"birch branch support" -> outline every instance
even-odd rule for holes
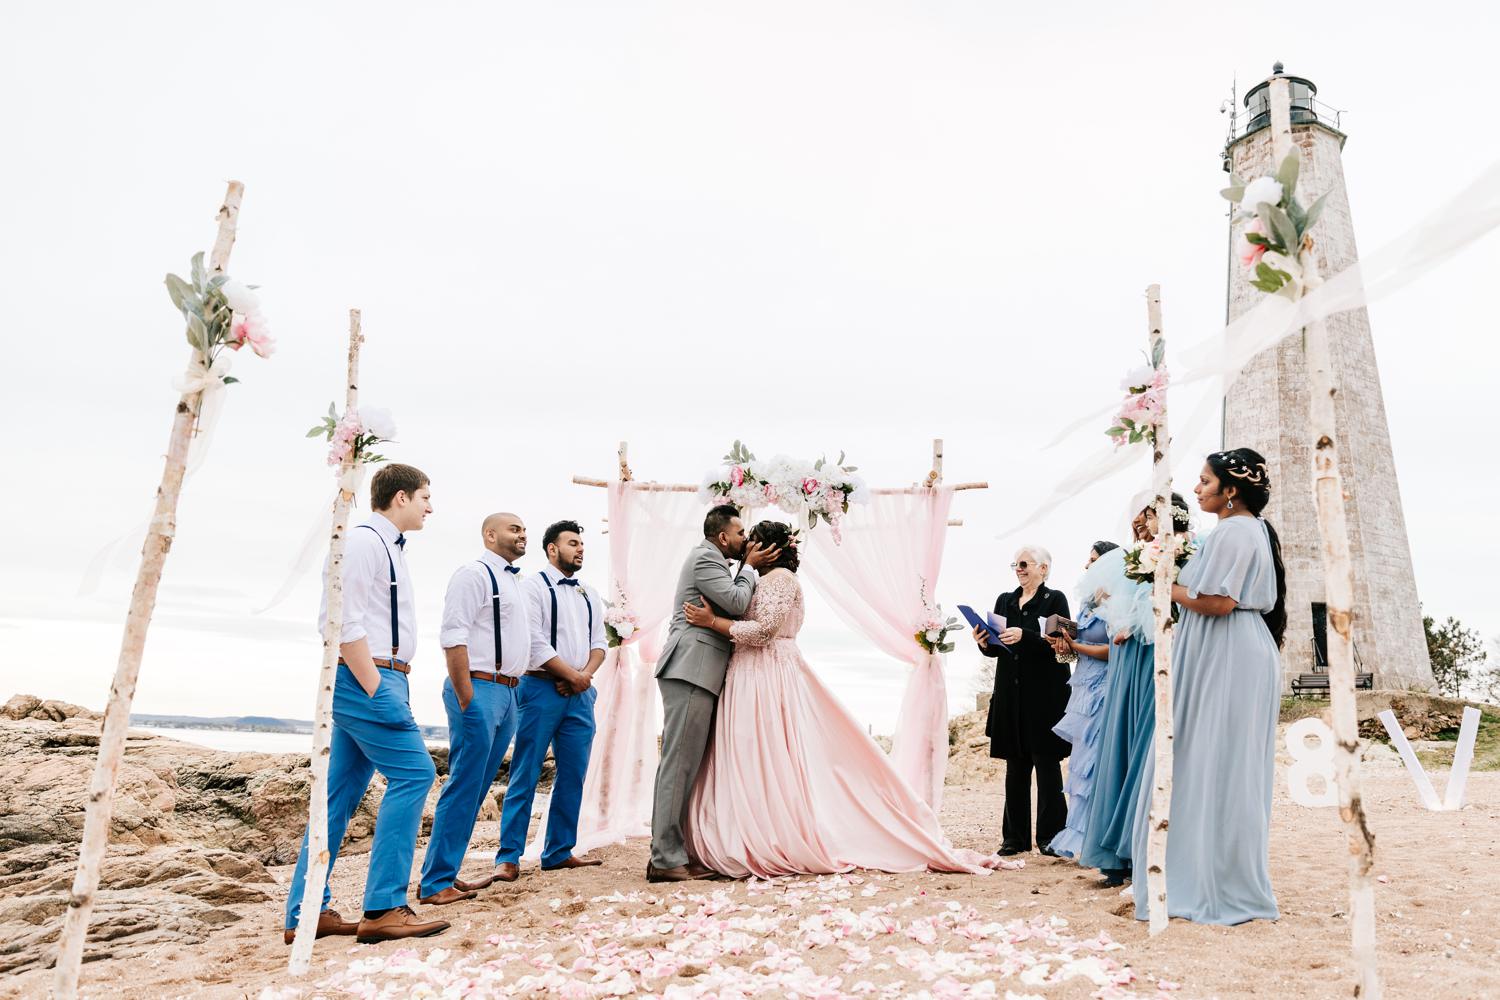
[[[93,908],[112,818],[114,792],[129,724],[129,717],[148,631],[167,554],[175,535],[175,518],[191,442],[203,395],[202,390],[183,394],[176,403],[163,472],[127,616],[118,660],[106,709],[95,768],[90,783],[78,863],[61,934],[53,986],[54,996],[68,1000],[76,996],[87,928]],[[244,185],[231,180],[217,216],[218,228],[209,263],[213,273],[224,273],[234,241]]]
[[[1148,821],[1147,852],[1147,877],[1149,932],[1152,937],[1164,932],[1168,925],[1166,858],[1172,787],[1173,744],[1173,716],[1171,662],[1173,631],[1171,591],[1175,561],[1175,541],[1171,502],[1168,408],[1165,404],[1155,427],[1152,477],[1157,517],[1157,539],[1160,547],[1152,594],[1155,625],[1154,648],[1155,710],[1154,749],[1154,777]],[[1164,361],[1164,342],[1161,319],[1160,288],[1153,284],[1148,290],[1149,355],[1158,364]]]
[[[356,458],[351,447],[341,469],[340,488],[332,511],[329,561],[324,580],[328,595],[323,640],[323,656],[319,677],[311,767],[313,781],[309,797],[308,861],[298,922],[288,968],[290,975],[301,978],[310,967],[330,860],[327,807],[333,701],[342,629],[342,568],[351,507],[354,499],[350,481]],[[346,414],[357,410],[359,357],[362,339],[360,310],[351,309],[349,339],[346,400]]]

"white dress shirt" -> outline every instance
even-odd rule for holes
[[[446,594],[439,643],[444,649],[466,646],[471,670],[489,673],[496,671],[494,617],[494,591],[499,590],[501,659],[498,672],[511,677],[520,677],[528,668],[532,639],[527,606],[519,576],[507,570],[511,563],[485,548],[477,560],[468,562],[458,568],[451,577]]]
[[[545,569],[524,581],[530,612],[532,639],[530,665],[533,670],[557,656],[572,668],[580,670],[586,666],[591,650],[606,650],[608,646],[603,617],[606,606],[596,592],[580,582],[578,586],[562,584],[566,577],[549,564]],[[557,593],[557,648],[552,645],[552,594],[549,590],[548,583]],[[592,632],[589,627],[590,606],[592,610]]]
[[[376,511],[364,524],[350,529],[347,534],[342,569],[343,582],[341,644],[366,639],[372,658],[391,659],[391,567],[394,563],[396,579],[399,643],[395,658],[408,664],[416,651],[415,597],[403,546],[396,543],[403,535],[390,520]],[[327,615],[328,597],[326,584],[320,602],[318,629],[321,636]],[[328,563],[325,559],[324,578],[326,582]]]

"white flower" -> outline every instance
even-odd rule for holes
[[[393,440],[398,432],[390,411],[386,409],[371,407],[366,407],[360,411],[362,423],[366,432],[386,441]]]
[[[258,297],[254,291],[239,281],[231,279],[223,284],[220,289],[233,312],[245,314],[255,313],[259,308],[259,302]]]
[[[1130,371],[1122,381],[1120,385],[1120,389],[1129,390],[1136,387],[1149,385],[1156,371],[1150,366],[1141,366]]]
[[[635,625],[627,621],[618,622],[614,627],[617,634],[622,640],[627,640],[633,635],[636,629]]]
[[[925,636],[928,642],[936,644],[943,638],[943,632],[939,629],[930,629],[926,631]]]
[[[1278,206],[1283,196],[1283,188],[1280,182],[1269,176],[1263,176],[1247,184],[1240,205],[1246,211],[1255,213],[1262,202]]]

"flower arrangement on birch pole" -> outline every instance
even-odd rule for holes
[[[331,748],[332,703],[342,628],[342,567],[350,511],[367,464],[385,460],[373,448],[395,436],[396,429],[388,411],[358,408],[358,371],[360,348],[363,341],[360,310],[351,309],[347,366],[346,407],[341,417],[331,403],[328,414],[306,434],[310,438],[324,436],[331,442],[326,462],[338,472],[338,492],[332,509],[329,556],[324,582],[328,597],[324,627],[322,664],[319,677],[311,767],[313,780],[309,801],[308,862],[300,913],[288,969],[293,976],[303,976],[309,968],[330,860],[327,817],[329,755]]]
[[[55,968],[53,994],[61,999],[76,996],[87,928],[92,912],[113,813],[113,797],[147,634],[165,562],[175,534],[175,517],[192,441],[210,397],[237,380],[228,375],[231,355],[224,349],[237,350],[247,342],[263,358],[274,349],[251,289],[230,279],[226,272],[235,238],[243,184],[231,180],[217,216],[218,232],[205,269],[201,252],[193,258],[189,282],[175,275],[166,276],[167,292],[185,320],[191,355],[186,373],[173,384],[181,394],[176,404],[165,462],[133,592],[99,742],[99,750],[89,789],[77,868],[65,916]]]
[[[862,478],[856,475],[857,467],[844,465],[845,457],[842,453],[836,463],[830,463],[822,458],[813,463],[777,456],[768,462],[759,461],[740,441],[735,441],[723,465],[707,473],[700,488],[700,496],[706,503],[727,502],[745,510],[774,506],[805,521],[809,529],[815,528],[820,519],[829,524],[835,542],[841,541],[841,523],[851,504],[868,503],[869,491]]]
[[[1352,636],[1353,572],[1338,451],[1336,399],[1340,391],[1334,376],[1326,324],[1320,319],[1304,327],[1303,340],[1308,382],[1314,495],[1321,538],[1328,626],[1327,652],[1335,773],[1349,862],[1352,959],[1358,981],[1354,994],[1364,1000],[1376,1000],[1383,992],[1377,964],[1373,870],[1375,841],[1362,800]],[[1276,175],[1259,177],[1247,183],[1235,176],[1221,195],[1239,206],[1239,218],[1247,223],[1242,236],[1241,261],[1251,272],[1250,284],[1264,292],[1296,299],[1323,284],[1309,231],[1319,218],[1326,193],[1304,210],[1295,195],[1301,159],[1292,142],[1289,87],[1284,77],[1270,81],[1273,152],[1280,160]]]

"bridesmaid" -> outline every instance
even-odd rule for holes
[[[1269,877],[1269,838],[1281,672],[1278,652],[1286,627],[1285,578],[1278,535],[1260,515],[1268,502],[1271,485],[1266,463],[1256,451],[1242,448],[1210,454],[1195,489],[1201,510],[1220,519],[1181,573],[1172,598],[1183,609],[1173,648],[1174,754],[1170,828],[1166,857],[1168,913],[1197,922],[1228,925],[1280,916]],[[1136,857],[1144,856],[1154,760],[1143,779],[1135,824]],[[1141,879],[1134,884],[1137,919],[1148,919],[1147,888]]]
[[[1082,866],[1099,869],[1104,877],[1101,887],[1120,887],[1131,877],[1137,794],[1147,760],[1153,755],[1155,720],[1154,637],[1155,627],[1150,584],[1129,579],[1124,573],[1122,552],[1111,554],[1107,564],[1118,574],[1103,612],[1114,638],[1109,651],[1109,680],[1094,778],[1094,789],[1085,826],[1085,837],[1079,859]],[[1149,506],[1138,513],[1131,524],[1135,541],[1150,540],[1157,532],[1156,510]],[[1171,495],[1175,532],[1186,532],[1191,527],[1184,498],[1175,493]]]
[[[1111,541],[1096,541],[1091,548],[1077,594],[1080,606],[1076,639],[1065,634],[1048,638],[1059,659],[1076,661],[1069,684],[1072,690],[1063,719],[1053,727],[1053,732],[1073,746],[1064,787],[1068,802],[1068,823],[1047,845],[1057,856],[1076,859],[1083,845],[1102,719],[1102,708],[1106,698],[1108,679],[1106,658],[1109,650],[1109,631],[1102,614],[1102,604],[1109,592],[1101,574],[1092,569],[1103,555],[1119,547]]]

